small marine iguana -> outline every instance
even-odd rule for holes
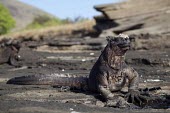
[[[7,63],[13,66],[18,66],[18,64],[16,63],[19,59],[20,61],[20,55],[18,55],[18,53],[20,49],[20,44],[19,46],[18,42],[14,42],[16,43],[10,41],[4,40],[2,40],[0,46],[0,64]]]
[[[96,62],[92,68],[89,77],[64,77],[52,75],[31,75],[13,78],[8,81],[7,80],[7,84],[11,84],[32,85],[46,85],[63,86],[67,86],[79,88],[83,88],[91,91],[92,92],[96,92],[102,95],[106,100],[106,105],[116,107],[125,106],[128,104],[123,97],[119,96],[116,96],[115,93],[116,92],[120,91],[125,85],[128,80],[128,88],[127,99],[131,101],[132,103],[136,101],[135,100],[141,103],[144,98],[145,100],[145,97],[141,95],[138,88],[139,82],[139,76],[137,72],[132,68],[126,65],[125,60],[125,55],[127,51],[130,47],[130,40],[128,36],[123,34],[113,37],[111,36],[107,37],[107,39],[108,43],[104,49]]]

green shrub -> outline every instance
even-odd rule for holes
[[[15,27],[15,21],[11,15],[8,9],[1,4],[0,5],[0,35],[4,34],[8,32],[14,27]]]
[[[51,26],[55,26],[65,24],[65,22],[57,18],[48,16],[46,15],[40,15],[42,16],[37,16],[39,17],[34,18],[33,22],[26,27],[26,29],[32,29],[46,27]]]

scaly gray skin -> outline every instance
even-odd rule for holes
[[[19,48],[14,47],[16,46],[11,45],[9,46],[4,46],[0,48],[0,64],[7,63],[13,66],[18,66],[18,64],[16,63],[20,58],[19,54],[18,56]]]
[[[137,72],[132,68],[126,65],[125,60],[125,54],[130,47],[130,41],[128,36],[126,35],[120,34],[120,35],[113,37],[109,37],[107,38],[108,42],[107,46],[105,48],[94,65],[90,73],[89,78],[77,77],[78,78],[68,77],[63,77],[53,74],[55,75],[34,75],[30,76],[30,75],[26,76],[18,77],[10,79],[7,83],[10,84],[37,85],[47,85],[64,86],[68,86],[80,88],[84,88],[89,90],[92,92],[97,92],[101,94],[106,100],[107,104],[106,103],[107,106],[120,107],[126,106],[128,105],[127,101],[123,98],[119,96],[116,96],[114,92],[117,92],[121,90],[125,85],[127,80],[128,80],[128,89],[127,100],[132,101],[130,102],[134,103],[136,99],[139,103],[143,102],[140,100],[145,99],[140,93],[138,89],[139,80],[139,76]]]
[[[130,98],[131,100],[129,101],[134,102],[136,98],[138,101],[139,102],[141,103],[141,99],[144,99],[144,97],[140,95],[139,90],[138,92],[139,77],[138,73],[132,68],[126,65],[125,60],[125,54],[128,49],[129,49],[130,45],[130,40],[128,36],[126,35],[121,34],[115,37],[109,37],[108,39],[108,43],[101,55],[94,65],[90,73],[88,81],[88,85],[91,91],[98,91],[106,100],[108,104],[108,106],[117,106],[118,104],[121,106],[123,98],[119,97],[116,96],[114,92],[120,91],[125,85],[127,80],[128,80],[128,92],[127,97],[128,101]],[[125,103],[126,102],[122,103],[125,104]]]

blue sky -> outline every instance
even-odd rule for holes
[[[68,17],[72,19],[77,18],[75,17],[81,16],[87,18],[93,18],[93,16],[101,14],[99,12],[95,11],[95,9],[93,7],[94,5],[101,4],[113,3],[118,2],[123,0],[18,0],[23,2],[39,8],[39,9],[43,9],[45,11],[50,13],[59,18],[64,19]]]

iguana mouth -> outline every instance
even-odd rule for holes
[[[130,46],[122,48],[121,49],[125,51],[130,49]]]
[[[125,43],[127,44],[124,43],[122,44],[118,44],[118,47],[124,50],[128,50],[130,48],[130,44]]]

